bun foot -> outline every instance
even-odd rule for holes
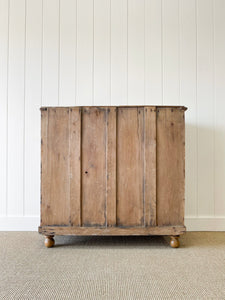
[[[45,242],[44,243],[47,248],[49,248],[53,247],[55,243],[54,238],[54,236],[45,236]]]
[[[170,242],[170,246],[173,248],[178,248],[180,244],[179,242],[179,238],[178,240],[179,236],[171,236]]]

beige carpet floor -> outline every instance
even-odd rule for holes
[[[44,237],[35,232],[0,232],[0,299],[130,299],[225,299],[225,232],[214,233],[204,232],[200,233],[196,232],[186,234],[180,240],[182,246],[178,249],[173,249],[169,247],[167,238],[157,237],[56,237],[56,247],[48,249],[44,247]]]

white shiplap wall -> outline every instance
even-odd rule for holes
[[[39,223],[40,179],[40,106],[63,105],[118,105],[135,104],[186,105],[189,109],[186,114],[186,224],[189,230],[225,230],[225,35],[225,0],[42,0],[0,0],[0,195],[0,230],[36,230]]]

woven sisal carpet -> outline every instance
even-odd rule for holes
[[[157,237],[56,237],[56,246],[50,249],[44,248],[44,237],[35,232],[0,232],[0,299],[108,299],[221,299],[225,299],[225,232],[209,233],[188,233],[180,239],[182,248],[173,249],[168,246],[167,238]]]

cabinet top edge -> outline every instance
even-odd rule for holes
[[[131,105],[117,106],[109,105],[107,106],[48,106],[40,107],[40,109],[41,111],[49,109],[63,109],[80,108],[92,108],[90,107],[99,108],[134,108],[149,107],[163,109],[167,108],[170,109],[177,109],[181,110],[186,111],[188,108],[184,106],[167,106],[149,105]]]

